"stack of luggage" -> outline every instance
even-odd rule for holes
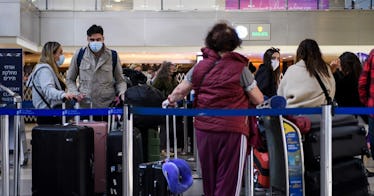
[[[366,132],[364,127],[359,125],[357,119],[352,115],[334,115],[332,123],[332,191],[333,195],[369,195],[368,190],[368,184],[367,173],[362,161],[359,157],[363,155],[371,156],[366,141]],[[305,181],[306,195],[320,195],[320,135],[321,127],[320,129],[321,115],[311,115],[309,117],[311,121],[311,130],[305,135],[305,139],[303,143],[305,171]]]

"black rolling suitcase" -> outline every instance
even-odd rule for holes
[[[154,162],[143,163],[139,165],[139,182],[138,180],[139,188],[139,196],[162,196],[177,195],[181,194],[174,194],[170,192],[167,181],[163,173],[162,168],[163,164],[165,164],[165,161],[156,161]],[[169,134],[166,134],[167,146],[167,155],[166,159],[170,159],[170,143]],[[177,117],[173,116],[173,131],[174,139],[176,142],[176,118]],[[178,157],[177,156],[177,146],[174,142],[174,158]],[[167,130],[169,125],[166,122]]]
[[[106,171],[107,177],[107,195],[114,196],[118,196],[122,195],[123,188],[122,185],[122,147],[123,131],[113,131],[108,134],[107,139],[107,173]],[[142,141],[142,137],[140,131],[134,127],[133,138],[133,168],[134,168],[133,172],[134,196],[139,192],[138,183],[137,185],[138,179],[138,171],[137,169],[139,164],[143,162]]]
[[[336,159],[351,158],[358,155],[370,155],[370,153],[366,141],[366,132],[364,127],[359,125],[357,119],[352,115],[337,115],[333,117],[332,126],[332,159],[335,160]],[[305,135],[305,139],[303,143],[304,156],[305,162],[305,166],[309,169],[314,169],[319,168],[320,164],[320,119],[314,115],[311,119],[311,130]]]
[[[337,161],[333,161],[332,170],[332,194],[338,196],[365,196],[369,195],[368,191],[369,185],[364,165],[360,159],[352,158]],[[306,196],[316,196],[320,195],[320,171],[319,170],[315,171],[305,171],[305,182]]]
[[[332,127],[332,159],[339,159],[353,157],[359,155],[369,155],[369,152],[365,137],[366,133],[364,127],[360,126],[345,126],[341,127]],[[318,168],[320,164],[320,131],[316,131],[310,133],[306,135],[303,145],[304,152],[305,164],[308,168]]]
[[[171,195],[167,187],[167,182],[163,174],[162,170],[162,166],[163,162],[161,161],[155,161],[157,162],[141,163],[139,166],[139,182],[138,180],[139,188],[139,196],[166,196]]]
[[[94,140],[93,129],[88,127],[75,126],[71,125],[66,126],[58,125],[40,125],[42,126],[37,126],[32,129],[32,196],[69,196],[73,195],[78,196],[82,196],[93,195],[94,189],[93,163],[94,159]]]

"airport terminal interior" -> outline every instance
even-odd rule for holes
[[[43,45],[50,41],[57,41],[62,45],[65,61],[59,68],[60,74],[65,77],[73,56],[83,47],[88,45],[86,30],[93,24],[103,26],[105,46],[116,51],[123,68],[139,66],[143,72],[158,69],[164,61],[169,61],[176,66],[177,81],[181,82],[190,68],[194,66],[202,56],[201,49],[209,29],[217,22],[223,21],[234,27],[243,44],[235,50],[244,55],[257,69],[263,62],[263,56],[266,50],[274,46],[280,53],[280,67],[283,72],[295,63],[296,51],[300,42],[308,38],[315,40],[319,45],[324,60],[328,65],[346,51],[356,54],[363,63],[374,48],[374,9],[374,0],[0,0],[0,69],[2,73],[0,84],[20,94],[25,105],[32,107],[32,99],[31,90],[25,87],[25,81],[39,60]],[[30,158],[20,167],[19,188],[19,195],[26,196],[32,195],[32,159],[31,131],[36,125],[36,116],[24,116],[22,130],[26,142],[23,147]],[[195,184],[182,195],[189,196],[203,196],[202,180],[199,171],[199,164],[190,141],[193,138],[189,137],[183,140],[185,145],[179,146],[180,157],[186,159],[192,170]],[[11,153],[10,164],[10,180],[8,184],[1,180],[0,195],[4,195],[7,190],[12,196],[14,191],[13,174],[13,158]],[[269,190],[263,187],[254,185],[254,195],[269,195]],[[363,162],[368,171],[374,172],[374,160],[366,157]],[[6,93],[0,90],[2,107],[13,100]],[[178,128],[181,132],[186,131],[193,132],[193,127],[183,127],[186,122],[184,118]],[[374,195],[374,177],[368,177],[370,195]],[[249,196],[248,187],[243,185],[240,195]],[[14,55],[18,57],[18,61],[10,62],[2,60]],[[10,74],[17,70],[15,79],[5,76],[5,73]],[[360,120],[359,124],[368,129],[368,123]],[[4,176],[4,168],[1,168],[1,176]],[[101,195],[117,195],[102,192]]]

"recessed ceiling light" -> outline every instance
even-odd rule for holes
[[[118,3],[122,1],[123,0],[112,0],[117,3]]]

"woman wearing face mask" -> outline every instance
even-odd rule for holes
[[[74,98],[74,95],[70,93],[65,93],[66,84],[61,76],[58,71],[58,67],[62,65],[64,61],[64,57],[63,52],[61,45],[57,42],[47,42],[43,47],[40,59],[38,64],[34,68],[31,74],[27,83],[27,86],[32,88],[32,98],[33,106],[38,109],[45,109],[58,108],[61,106],[63,98],[70,100]],[[37,124],[61,124],[61,117],[49,116],[43,116],[37,117]]]
[[[263,64],[261,64],[255,76],[256,81],[259,88],[264,95],[270,98],[271,97],[277,94],[277,90],[279,83],[281,75],[280,66],[280,56],[279,49],[273,48],[267,49],[263,56]]]

